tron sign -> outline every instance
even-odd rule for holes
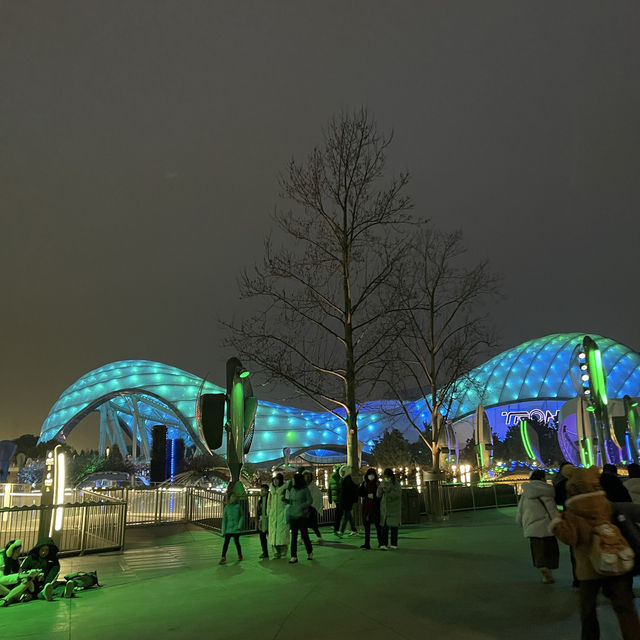
[[[516,425],[523,419],[536,419],[546,424],[550,423],[557,424],[559,414],[559,410],[553,411],[535,408],[529,411],[524,410],[512,411],[502,411],[501,415],[505,417],[505,423],[507,427]]]

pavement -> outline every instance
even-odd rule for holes
[[[36,601],[0,609],[0,638],[54,640],[199,638],[293,640],[353,638],[395,640],[438,638],[449,640],[564,640],[580,638],[577,591],[572,589],[568,549],[561,545],[561,565],[554,585],[545,585],[531,564],[528,543],[514,522],[515,508],[452,514],[443,524],[427,523],[401,527],[398,550],[361,550],[362,537],[336,539],[330,529],[322,530],[327,542],[314,547],[314,559],[309,561],[301,550],[298,565],[289,565],[287,559],[259,560],[260,548],[258,535],[241,537],[244,561],[238,563],[232,543],[226,567],[218,565],[222,543],[220,536],[189,524],[128,529],[125,551],[61,559],[62,574],[78,570],[97,570],[103,587],[80,592],[72,600]],[[602,640],[621,639],[613,609],[603,597],[598,608]]]

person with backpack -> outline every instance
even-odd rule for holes
[[[344,534],[348,523],[351,529],[348,535],[352,536],[357,534],[353,512],[353,506],[358,500],[358,488],[351,476],[351,468],[347,465],[343,465],[339,472],[342,479],[340,491],[340,501],[343,512],[339,535],[341,538]]]
[[[330,504],[335,503],[334,535],[339,536],[340,525],[342,521],[343,509],[341,502],[341,491],[342,479],[340,473],[341,465],[336,464],[331,475],[330,474],[328,485],[328,499]]]
[[[286,552],[289,540],[289,524],[286,518],[287,505],[284,502],[287,489],[284,483],[284,478],[282,473],[277,473],[273,479],[269,492],[268,509],[268,518],[269,524],[268,537],[268,541],[274,550],[274,558],[279,559]]]
[[[226,554],[228,550],[231,539],[233,538],[238,556],[238,561],[243,561],[242,551],[239,539],[239,535],[243,528],[244,517],[242,508],[239,502],[238,495],[232,492],[228,496],[228,502],[224,508],[222,523],[222,533],[224,540],[221,557],[219,564],[223,565],[226,564]]]
[[[397,549],[398,543],[398,531],[401,519],[401,499],[402,497],[400,485],[396,478],[392,469],[388,468],[383,471],[383,479],[377,490],[377,496],[381,499],[380,506],[381,543],[380,550]],[[389,546],[389,535],[390,534],[391,542]]]
[[[522,495],[519,502],[515,520],[523,529],[524,537],[528,538],[534,567],[540,570],[545,584],[550,584],[554,582],[552,571],[558,568],[559,562],[559,548],[555,536],[549,534],[549,523],[559,513],[554,499],[555,492],[554,487],[546,482],[546,473],[540,469],[536,469],[531,473],[529,482],[522,484]]]
[[[359,489],[359,495],[363,498],[362,507],[362,517],[365,534],[365,539],[364,544],[359,548],[368,550],[371,549],[370,543],[371,527],[374,524],[379,548],[381,544],[380,511],[380,499],[376,493],[380,484],[378,478],[376,468],[369,468],[366,472],[362,483]]]
[[[612,507],[600,485],[599,470],[596,466],[584,469],[566,465],[561,471],[567,477],[565,509],[550,522],[550,530],[559,540],[573,548],[576,562],[576,572],[579,583],[580,614],[583,640],[598,640],[600,636],[597,615],[597,596],[600,590],[609,598],[616,614],[624,640],[638,640],[640,636],[640,622],[633,602],[632,573],[634,554],[618,528],[612,522]]]
[[[291,529],[291,555],[289,563],[294,564],[298,562],[297,553],[297,541],[299,531],[308,555],[308,560],[313,560],[313,552],[311,543],[308,532],[308,512],[312,502],[311,494],[301,473],[296,473],[293,477],[293,486],[288,492],[284,502],[289,506],[289,518]]]

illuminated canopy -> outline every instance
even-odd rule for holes
[[[194,445],[202,450],[195,419],[196,402],[201,385],[204,393],[224,393],[222,388],[185,371],[161,363],[137,360],[126,360],[105,365],[86,374],[64,391],[52,408],[42,427],[40,441],[48,441],[58,436],[66,437],[77,424],[92,411],[99,411],[101,419],[101,449],[105,438],[126,450],[124,434],[131,438],[134,424],[144,436],[136,438],[141,452],[148,456],[152,427],[157,424],[167,425],[169,438],[183,438],[186,445]],[[571,353],[586,333],[553,334],[527,342],[500,354],[474,369],[466,379],[461,381],[448,418],[455,423],[472,414],[481,402],[486,408],[534,400],[567,400],[576,396],[569,370]],[[293,452],[308,448],[322,456],[323,445],[333,445],[327,455],[335,454],[335,446],[345,445],[345,426],[334,414],[303,410],[259,400],[253,446],[248,458],[252,463],[282,458],[284,446]],[[610,397],[640,396],[640,354],[614,341],[595,334],[590,334],[599,345],[608,375],[607,386]],[[398,428],[413,440],[415,433],[407,420],[401,418],[397,402],[388,400],[367,403],[361,407],[358,421],[360,438],[367,449],[390,427]],[[418,400],[408,405],[410,414],[419,422],[428,421],[424,400]],[[224,441],[219,453],[226,450]]]

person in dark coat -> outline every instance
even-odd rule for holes
[[[357,534],[353,513],[353,506],[358,500],[358,488],[351,476],[351,469],[348,465],[344,465],[339,472],[342,478],[340,502],[343,510],[343,514],[339,534],[340,538],[344,535],[347,523],[351,526],[350,536]]]
[[[45,599],[49,601],[53,600],[53,588],[60,570],[60,566],[58,558],[58,548],[50,537],[41,537],[36,544],[29,552],[23,561],[20,568],[21,572],[27,572],[36,569],[40,572],[34,583],[35,593],[39,599]]]
[[[268,484],[262,484],[258,501],[256,514],[257,524],[262,550],[262,554],[258,557],[261,559],[269,559],[267,542],[268,538],[268,510],[269,488]]]
[[[366,549],[371,549],[370,543],[371,525],[375,526],[378,544],[379,547],[381,543],[380,514],[380,499],[377,495],[377,490],[380,484],[378,478],[376,468],[369,468],[366,472],[364,479],[359,489],[359,494],[363,498],[362,509],[362,517],[365,533],[365,539],[364,544],[359,548]]]
[[[606,495],[607,499],[611,502],[632,502],[631,497],[617,473],[617,469],[615,465],[611,464],[604,464],[600,479],[600,484]]]
[[[332,473],[329,478],[328,487],[328,500],[330,504],[335,502],[334,534],[338,536],[342,519],[343,509],[341,502],[341,491],[342,479],[340,473],[340,465],[336,464]]]

